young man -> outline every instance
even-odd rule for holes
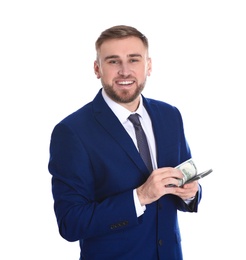
[[[96,42],[97,59],[94,63],[94,71],[102,86],[94,100],[70,115],[56,125],[51,136],[49,170],[52,175],[52,189],[54,200],[54,207],[61,236],[68,241],[80,241],[81,252],[80,259],[97,260],[141,260],[145,259],[152,260],[162,259],[173,260],[182,260],[181,240],[177,215],[177,210],[192,212],[196,212],[201,198],[201,187],[197,181],[179,187],[180,180],[183,176],[181,172],[173,167],[191,158],[191,153],[185,138],[181,114],[177,108],[161,101],[146,98],[141,94],[145,86],[147,77],[151,75],[152,63],[148,51],[148,39],[140,32],[131,26],[115,26],[102,32]],[[138,140],[138,135],[141,123],[148,142],[151,164],[149,168],[142,158],[141,145]],[[134,126],[129,116],[136,113],[139,120],[136,132]]]

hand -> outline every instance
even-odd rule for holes
[[[182,179],[183,175],[181,171],[175,168],[168,167],[164,167],[154,170],[144,184],[137,188],[137,194],[141,205],[149,204],[157,200],[161,197],[166,194],[173,194],[181,197],[185,197],[189,194],[193,194],[194,190],[195,190],[192,183],[188,184],[188,189],[185,184],[183,188],[178,187],[180,183],[180,179]],[[183,189],[186,191],[181,192]],[[194,188],[189,188],[191,186]]]
[[[184,200],[190,199],[191,198],[195,196],[199,188],[198,183],[198,181],[193,181],[193,182],[185,184],[181,187],[180,187],[176,190],[175,195],[176,195],[183,199]]]

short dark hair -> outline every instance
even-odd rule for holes
[[[143,43],[146,48],[148,49],[148,41],[147,37],[135,28],[130,26],[122,25],[116,25],[118,26],[114,26],[103,31],[96,41],[95,45],[97,52],[99,48],[100,48],[104,41],[112,39],[118,39],[130,37],[136,37],[140,39]]]

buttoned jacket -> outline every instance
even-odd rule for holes
[[[100,89],[94,100],[68,116],[55,126],[51,135],[49,169],[52,176],[52,191],[54,199],[54,208],[60,233],[63,238],[69,241],[79,241],[81,249],[81,259],[97,260],[154,260],[158,259],[169,260],[182,260],[181,239],[177,211],[197,212],[198,207],[201,197],[201,187],[194,201],[189,206],[179,197],[172,195],[165,195],[155,202],[147,205],[143,216],[137,217],[133,197],[133,190],[145,182],[149,175],[148,171],[132,140],[122,125],[103,99]],[[164,102],[143,97],[143,103],[151,119],[156,143],[157,167],[174,167],[192,157],[190,149],[185,137],[181,114],[177,108]]]

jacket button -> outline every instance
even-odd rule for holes
[[[111,225],[111,227],[109,228],[114,229],[115,227],[115,225]]]
[[[161,239],[160,238],[158,242],[159,246],[162,246],[162,242],[163,243]]]

